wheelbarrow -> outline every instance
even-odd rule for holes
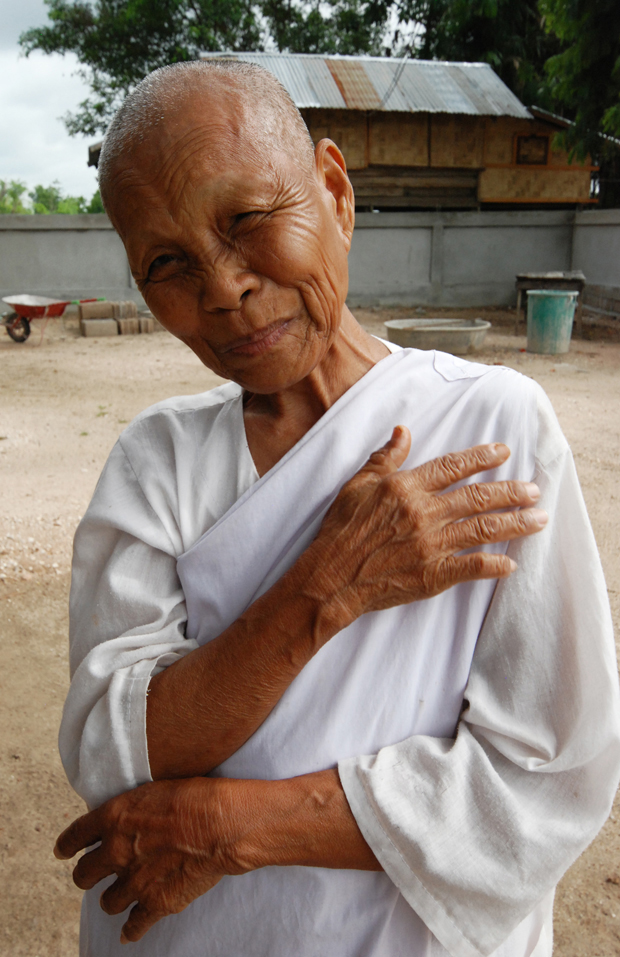
[[[7,334],[16,342],[24,343],[28,338],[31,331],[31,319],[47,319],[62,316],[67,305],[98,301],[102,300],[93,298],[78,300],[56,300],[45,297],[24,294],[6,297],[1,300],[12,308],[12,312],[2,318],[2,322],[5,326]]]

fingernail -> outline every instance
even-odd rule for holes
[[[121,944],[125,944],[129,942],[128,939],[122,931],[120,937],[120,942]]]
[[[540,490],[535,483],[525,483],[525,490],[529,498],[537,501],[540,497]]]
[[[491,445],[491,449],[495,452],[500,453],[504,452],[505,450],[509,451],[508,447],[503,443],[495,443]]]
[[[511,573],[515,571],[518,567],[517,563],[513,560],[509,558],[510,565],[510,569]]]
[[[531,514],[535,521],[542,527],[546,525],[548,521],[548,515],[545,510],[536,508],[538,509],[532,509]]]

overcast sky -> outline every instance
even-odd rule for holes
[[[0,0],[0,180],[18,179],[32,187],[37,184],[48,185],[58,179],[65,194],[84,195],[88,200],[97,188],[95,170],[87,167],[87,146],[97,138],[69,137],[61,118],[67,111],[73,111],[88,94],[88,87],[75,74],[77,62],[74,56],[50,56],[34,53],[26,59],[20,52],[17,41],[20,33],[29,27],[42,25],[48,20],[44,0]]]

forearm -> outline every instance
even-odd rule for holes
[[[325,584],[325,576],[316,571],[320,561],[312,546],[288,573],[217,638],[189,654],[150,680],[147,702],[147,736],[150,768],[154,779],[204,775],[238,750],[262,723],[303,667],[330,638],[350,622],[350,618],[331,588]]]
[[[289,866],[294,865],[342,869],[381,870],[381,866],[363,836],[351,811],[336,769],[332,769],[279,781],[221,781],[223,802],[226,806],[225,815],[234,822],[232,830],[233,837],[227,851],[234,873],[244,872],[267,866]]]

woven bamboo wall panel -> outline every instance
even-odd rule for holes
[[[482,202],[588,202],[590,194],[590,172],[586,169],[563,170],[550,168],[538,169],[532,167],[484,169],[479,176],[478,199]]]
[[[486,122],[484,154],[484,165],[493,164],[512,164],[514,160],[514,137],[520,135],[528,136],[533,133],[534,125],[531,121],[514,119],[507,117],[487,118]]]
[[[334,141],[342,152],[349,169],[360,169],[368,166],[367,149],[367,124],[366,113],[359,111],[307,109],[301,111],[315,145],[323,138],[328,138]]]
[[[530,121],[507,117],[492,118],[488,117],[486,121],[484,157],[484,165],[513,164],[515,159],[515,137],[545,136],[549,138],[548,166],[568,166],[568,155],[566,151],[559,148],[555,145],[556,135],[559,131],[557,127],[540,121]]]
[[[484,118],[443,114],[431,114],[430,119],[430,165],[434,167],[481,168],[483,164],[485,122]]]
[[[376,113],[369,118],[369,163],[376,165],[424,167],[429,165],[428,136],[428,114],[384,113]]]

